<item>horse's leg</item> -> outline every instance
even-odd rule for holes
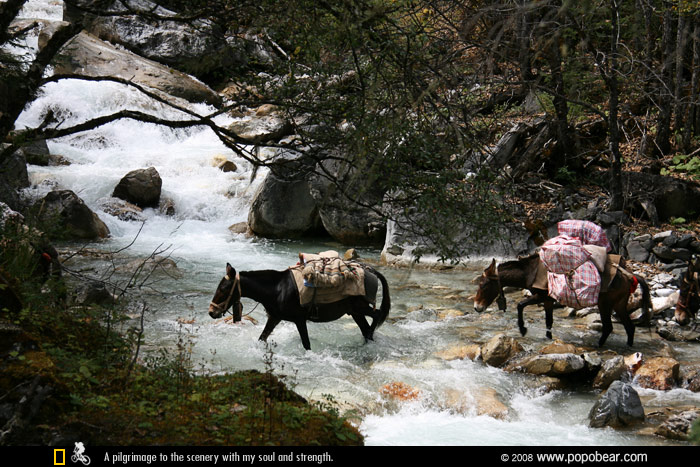
[[[534,304],[541,302],[541,298],[536,294],[534,294],[529,297],[523,300],[517,304],[518,322],[519,329],[522,336],[525,336],[527,332],[527,328],[525,327],[523,313],[525,307],[529,305]]]
[[[311,349],[309,337],[307,328],[306,324],[306,320],[302,319],[302,320],[295,321],[296,326],[300,335],[301,341],[306,351]]]
[[[546,338],[552,339],[553,314],[554,301],[547,298],[544,302],[545,315],[546,331]]]
[[[370,326],[366,319],[364,315],[356,313],[351,313],[352,317],[360,329],[366,341],[373,340],[373,333],[374,329]]]
[[[615,311],[616,315],[621,321],[625,329],[627,336],[627,345],[631,347],[633,345],[635,329],[635,326],[630,317],[629,311],[627,309],[627,303],[629,294],[624,294],[624,299],[619,300],[615,306]]]
[[[264,328],[264,329],[259,338],[260,341],[267,341],[267,339],[272,332],[276,326],[281,320],[274,317],[268,314],[268,319]]]
[[[603,304],[599,303],[599,309],[601,318],[602,326],[602,334],[599,341],[599,347],[603,346],[606,340],[611,333],[613,328],[611,317],[611,307],[607,304]]]

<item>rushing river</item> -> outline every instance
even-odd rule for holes
[[[67,159],[71,165],[47,167],[29,166],[33,186],[25,194],[36,198],[57,187],[74,190],[110,228],[110,239],[86,245],[90,251],[113,252],[129,246],[120,256],[132,259],[145,258],[157,250],[177,263],[178,275],[154,274],[134,296],[136,303],[147,302],[146,326],[147,352],[163,348],[175,351],[179,340],[192,343],[195,368],[214,372],[272,368],[305,397],[319,400],[330,397],[358,413],[357,422],[369,445],[634,445],[670,442],[621,430],[588,428],[588,412],[598,396],[592,392],[546,391],[527,375],[513,374],[469,360],[445,360],[437,353],[461,344],[482,343],[500,331],[518,337],[514,311],[475,314],[468,296],[474,292],[473,278],[485,265],[477,262],[472,268],[439,272],[378,267],[387,276],[391,289],[392,308],[389,320],[376,332],[374,341],[366,344],[353,320],[349,316],[333,323],[308,325],[312,351],[304,351],[294,324],[282,323],[274,331],[267,346],[257,340],[266,320],[263,308],[244,298],[244,311],[250,319],[234,325],[208,317],[207,308],[227,261],[240,270],[285,268],[295,263],[299,251],[343,250],[347,247],[322,239],[314,241],[274,241],[249,238],[229,231],[228,226],[246,220],[251,197],[266,173],[261,170],[252,181],[252,166],[225,148],[209,130],[199,129],[175,131],[124,119],[86,134],[49,142],[50,151]],[[17,127],[38,125],[48,107],[65,119],[64,126],[124,108],[155,112],[173,117],[172,112],[117,84],[64,81],[47,86],[34,104],[23,112]],[[171,217],[151,208],[144,212],[145,223],[120,220],[102,211],[102,203],[127,171],[154,166],[163,178],[163,196],[172,200],[176,211]],[[76,255],[66,266],[92,277],[101,277],[115,265],[105,258]],[[700,402],[691,392],[678,390],[666,394],[640,390],[647,404],[668,405]],[[527,314],[530,333],[520,341],[528,349],[544,345],[544,314],[533,310]],[[480,395],[490,390],[509,410],[503,419],[477,414]],[[565,326],[555,320],[555,336],[581,345],[595,342],[597,333]],[[400,403],[381,394],[385,385],[400,382],[418,391],[416,399]],[[221,155],[237,163],[239,170],[224,174],[212,162]],[[627,352],[622,331],[617,327],[608,344],[614,351]],[[377,264],[380,251],[359,249],[360,257]],[[118,267],[113,281],[125,281],[129,274]],[[61,245],[63,250],[75,251],[84,245]]]

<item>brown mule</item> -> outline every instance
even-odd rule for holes
[[[479,281],[478,291],[474,300],[474,307],[477,312],[483,312],[494,300],[499,299],[499,308],[505,312],[505,298],[503,294],[503,287],[511,287],[530,290],[531,295],[517,304],[518,316],[518,324],[521,335],[525,336],[527,329],[524,324],[523,311],[527,305],[542,304],[545,310],[545,319],[547,330],[547,338],[552,338],[553,311],[555,300],[549,296],[547,287],[535,285],[535,281],[540,263],[540,259],[538,253],[529,256],[506,262],[497,266],[495,258],[489,267],[485,269]],[[645,280],[640,276],[625,272],[618,271],[605,292],[600,292],[598,304],[603,325],[599,346],[603,346],[606,340],[613,329],[611,316],[613,310],[622,322],[627,334],[627,345],[633,345],[635,327],[629,315],[627,304],[633,289],[635,279],[642,288],[642,308],[646,317],[652,308],[649,287]]]

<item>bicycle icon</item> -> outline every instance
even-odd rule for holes
[[[85,448],[82,442],[76,442],[75,445],[74,451],[71,457],[71,461],[74,463],[80,462],[87,467],[91,462],[90,458],[86,455],[84,455]]]

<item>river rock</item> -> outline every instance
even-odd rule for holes
[[[380,183],[372,176],[334,160],[327,160],[322,163],[309,178],[309,184],[310,192],[318,207],[321,221],[326,231],[336,240],[347,245],[367,245],[379,247],[385,243],[387,229],[384,217],[378,210],[383,201],[384,193]],[[327,178],[326,173],[330,174],[340,182],[335,184]]]
[[[628,371],[622,356],[615,356],[605,361],[595,377],[592,386],[596,389],[607,389],[613,382],[618,380]]]
[[[151,207],[157,207],[159,203],[161,193],[162,181],[160,175],[154,167],[150,167],[146,169],[139,169],[129,172],[122,178],[113,191],[112,196],[134,204],[142,208]]]
[[[145,217],[141,208],[133,204],[118,198],[111,197],[100,199],[98,202],[99,207],[106,213],[116,217],[121,220],[128,221],[145,221]]]
[[[509,411],[508,407],[500,400],[497,392],[492,388],[482,388],[477,390],[475,395],[476,405],[476,410],[478,415],[483,415],[502,420],[507,418]]]
[[[103,282],[91,281],[84,282],[76,286],[73,291],[73,302],[74,304],[83,306],[96,304],[97,305],[101,305],[112,304],[116,301],[116,297],[109,291]]]
[[[55,57],[52,64],[57,74],[74,74],[93,77],[110,76],[124,79],[162,92],[166,96],[175,96],[191,102],[205,102],[211,105],[218,105],[221,101],[220,96],[204,84],[190,76],[148,59],[139,56],[131,52],[116,47],[88,33],[83,31],[68,42]]]
[[[652,197],[652,201],[657,211],[659,220],[663,221],[675,217],[692,217],[696,206],[700,205],[700,186],[697,182],[682,180],[674,177],[640,172],[625,172],[624,176],[628,179],[628,188],[633,194],[637,193]],[[653,240],[659,241],[656,235]],[[637,199],[644,199],[642,195]]]
[[[671,439],[680,440],[687,440],[691,428],[696,419],[700,416],[700,411],[696,410],[688,410],[672,416],[655,429],[655,434]]]
[[[650,253],[648,249],[642,242],[635,238],[626,245],[627,255],[628,259],[639,262],[645,262],[649,259]]]
[[[273,141],[275,142],[291,134],[293,127],[290,122],[280,117],[272,115],[262,117],[254,116],[246,117],[232,122],[227,128],[237,135],[253,144],[256,144]]]
[[[473,361],[478,359],[481,355],[481,347],[476,344],[471,344],[469,345],[457,345],[436,353],[436,356],[444,360],[468,359]]]
[[[202,78],[221,72],[234,66],[243,66],[247,60],[243,39],[236,41],[227,39],[220,28],[210,21],[200,19],[192,21],[170,20],[176,13],[168,10],[152,2],[144,0],[135,1],[130,0],[128,10],[118,1],[113,3],[111,10],[115,14],[92,16],[84,22],[86,29],[103,40],[118,44],[140,55]],[[154,13],[158,16],[146,16],[131,14],[133,10]]]
[[[596,428],[601,428],[607,426],[615,428],[625,427],[644,420],[645,416],[641,401],[638,394],[631,385],[619,381],[615,381],[610,385],[608,389],[596,402],[593,406],[589,414],[590,426]]]
[[[310,193],[308,183],[303,179],[290,179],[286,180],[270,172],[256,192],[249,211],[248,224],[252,232],[259,236],[271,238],[294,238],[321,230],[321,224],[316,203]]]
[[[565,343],[561,341],[557,340],[543,347],[539,351],[540,354],[556,354],[577,353],[576,347],[572,344]]]
[[[694,329],[680,326],[676,323],[671,321],[672,322],[664,322],[657,327],[657,332],[660,336],[669,341],[684,342],[700,342],[700,333]]]
[[[680,369],[679,376],[679,386],[685,389],[695,392],[700,392],[700,365],[685,365]]]
[[[125,265],[118,268],[121,271],[136,275],[143,277],[156,273],[163,273],[172,278],[179,278],[183,276],[183,272],[179,270],[175,261],[170,258],[158,255],[154,255],[145,259],[139,259],[133,260]]]
[[[583,370],[585,366],[584,358],[579,355],[571,353],[563,354],[551,354],[535,355],[528,358],[519,364],[521,371],[535,375],[543,375],[557,377],[571,374]]]
[[[516,355],[523,351],[523,347],[514,338],[506,336],[503,334],[499,334],[495,336],[481,348],[481,352],[482,360],[489,366],[499,367]]]
[[[242,234],[248,237],[252,236],[252,232],[250,228],[249,227],[247,222],[240,222],[232,225],[228,228],[231,233],[236,234]]]
[[[481,416],[486,416],[501,420],[507,419],[509,413],[509,409],[500,399],[497,391],[492,388],[486,387],[473,390],[470,395],[466,395],[461,391],[454,389],[448,389],[445,394],[445,407],[466,415],[475,414]]]
[[[12,210],[20,210],[21,206],[18,190],[30,186],[25,157],[22,151],[17,151],[0,162],[0,201],[5,202]],[[0,151],[4,147],[0,145]]]
[[[635,374],[635,381],[639,386],[650,389],[663,390],[669,390],[675,387],[678,380],[680,365],[678,361],[672,358],[662,357],[654,357],[645,361]]]
[[[384,385],[380,390],[381,394],[395,400],[404,401],[410,401],[418,399],[421,395],[421,391],[412,387],[406,383],[400,382],[394,382]]]
[[[39,203],[40,209],[40,218],[46,222],[52,222],[58,220],[65,228],[69,235],[77,238],[90,239],[106,238],[109,234],[109,230],[102,220],[73,192],[69,190],[57,190],[48,193]]]

